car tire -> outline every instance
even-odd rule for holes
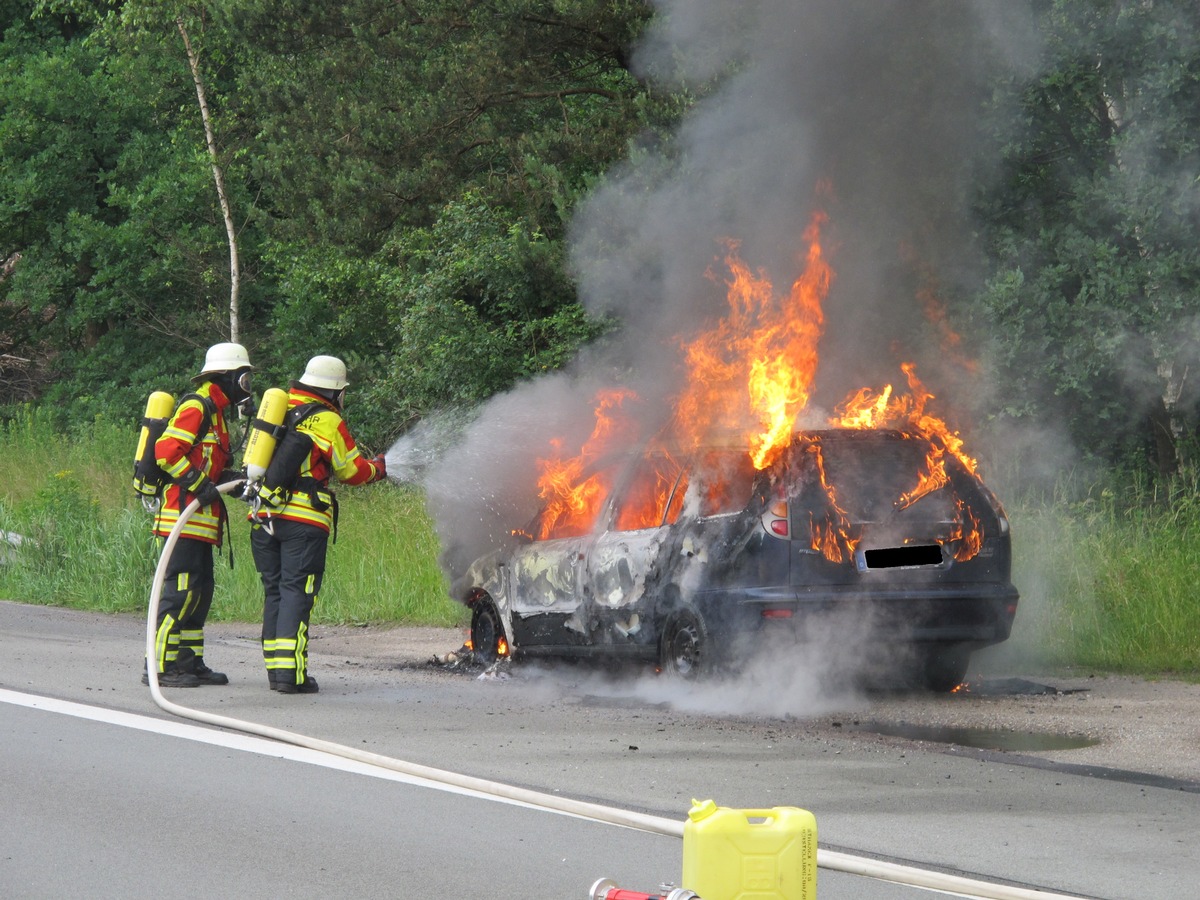
[[[694,680],[710,673],[713,669],[714,647],[707,627],[702,616],[693,608],[685,607],[671,612],[666,619],[661,632],[659,660],[661,671],[669,676],[686,680]]]
[[[929,691],[937,693],[950,693],[964,681],[970,664],[971,650],[955,646],[928,649],[923,656],[922,669],[920,673],[922,685]]]
[[[490,599],[485,597],[477,601],[473,606],[471,625],[471,639],[473,651],[478,661],[486,665],[496,662],[500,655],[500,643],[505,634],[499,613],[495,605]]]

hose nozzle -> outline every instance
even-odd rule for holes
[[[668,885],[660,885],[660,891],[665,892],[652,894],[626,890],[617,886],[611,879],[602,878],[593,884],[587,900],[701,900],[697,894],[689,890]]]

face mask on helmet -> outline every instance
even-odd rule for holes
[[[313,387],[300,383],[300,385],[305,390],[325,399],[335,406],[336,409],[340,411],[344,409],[344,400],[346,388],[337,389]]]
[[[245,409],[252,404],[252,373],[250,369],[240,369],[240,370],[223,373],[213,380],[229,398],[232,404]]]

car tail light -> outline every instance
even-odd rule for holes
[[[788,619],[793,617],[793,609],[770,608],[768,609],[763,609],[761,613],[762,618],[767,619]]]
[[[788,505],[787,501],[783,499],[775,499],[768,507],[762,518],[763,525],[769,534],[785,539],[790,537]]]

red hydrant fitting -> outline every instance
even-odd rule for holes
[[[672,888],[667,894],[652,894],[622,889],[609,879],[603,877],[593,885],[588,896],[588,900],[701,900],[698,895],[689,890],[681,888]]]

